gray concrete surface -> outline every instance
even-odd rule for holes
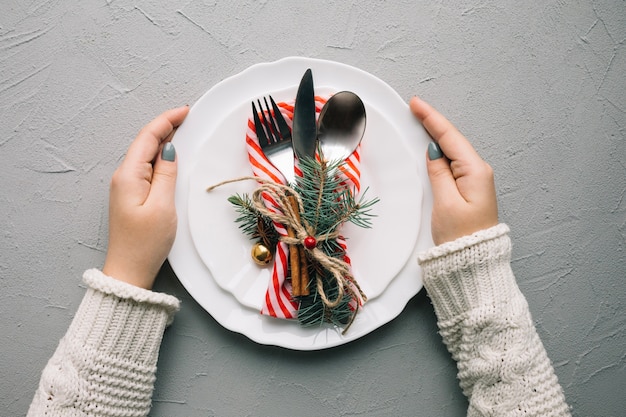
[[[39,374],[71,320],[84,291],[80,278],[84,269],[102,265],[107,244],[107,198],[109,178],[139,128],[164,109],[193,102],[215,83],[256,63],[297,55],[334,60],[357,66],[385,80],[407,100],[415,93],[430,101],[459,126],[496,170],[501,219],[511,226],[514,245],[513,269],[529,302],[538,329],[576,416],[623,416],[626,405],[625,339],[626,209],[626,4],[623,0],[581,1],[362,1],[308,2],[276,1],[2,0],[0,7],[0,227],[0,416],[24,415],[35,390]],[[439,338],[431,305],[423,292],[415,297],[396,320],[354,343],[321,352],[298,352],[258,345],[221,327],[192,300],[167,265],[158,280],[158,288],[183,298],[183,308],[164,338],[152,416],[462,416],[467,405],[455,378],[455,367]]]

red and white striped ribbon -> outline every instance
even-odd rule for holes
[[[279,242],[276,248],[270,279],[261,311],[261,314],[279,318],[292,319],[297,317],[298,303],[291,295],[291,282],[288,275],[289,271],[289,251],[287,243]],[[246,133],[246,145],[249,161],[254,175],[258,177],[271,180],[278,183],[286,184],[284,177],[268,160],[261,149],[256,133],[253,120],[251,116],[248,120],[248,127]],[[355,194],[359,192],[361,186],[360,181],[360,145],[346,160],[340,168],[343,179],[347,185],[351,186]],[[278,105],[291,130],[294,106],[292,102],[279,102]],[[268,196],[264,196],[265,205],[271,210],[278,212],[277,204]],[[327,99],[322,97],[315,96],[317,116]],[[277,231],[282,236],[287,236],[287,230],[282,224],[273,223]],[[345,240],[340,238],[337,242],[346,250]],[[301,175],[300,170],[295,166],[296,175]],[[345,258],[349,262],[347,254]],[[362,299],[357,302],[362,303]]]

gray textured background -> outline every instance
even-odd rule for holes
[[[430,101],[459,126],[496,170],[501,219],[511,226],[514,245],[513,269],[529,302],[539,332],[576,416],[623,416],[626,405],[625,339],[626,141],[626,3],[622,1],[463,1],[453,2],[379,1],[156,1],[1,0],[0,8],[0,357],[0,415],[13,416],[25,414],[42,369],[71,320],[85,290],[80,278],[84,269],[102,265],[107,243],[108,180],[139,128],[165,108],[192,103],[214,84],[256,63],[297,55],[335,60],[357,66],[383,79],[408,100],[415,93]],[[154,398],[153,416],[266,415],[462,416],[467,406],[455,379],[455,367],[438,337],[432,308],[423,292],[416,296],[396,320],[354,343],[322,352],[297,352],[259,345],[223,329],[192,300],[166,265],[156,286],[183,299],[182,310],[165,336]]]

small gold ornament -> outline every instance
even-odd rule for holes
[[[271,252],[266,246],[261,243],[257,243],[252,247],[251,254],[252,258],[255,263],[261,266],[267,265],[271,262],[273,257]]]

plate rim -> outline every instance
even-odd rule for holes
[[[215,281],[200,258],[193,244],[189,247],[188,242],[181,243],[180,229],[189,227],[184,223],[186,216],[179,212],[179,231],[169,256],[171,266],[178,279],[196,302],[200,305],[222,326],[234,332],[240,333],[259,344],[279,346],[296,350],[319,350],[341,345],[360,338],[394,319],[402,312],[408,303],[422,288],[421,269],[417,263],[417,253],[434,245],[430,236],[430,212],[432,205],[432,193],[426,172],[424,155],[429,138],[420,123],[411,115],[407,104],[394,89],[381,79],[363,70],[344,63],[329,60],[296,56],[290,56],[273,61],[254,64],[214,85],[201,96],[190,109],[190,115],[204,107],[217,107],[207,102],[207,97],[216,94],[238,78],[243,79],[256,71],[262,71],[264,67],[282,67],[285,71],[287,67],[323,66],[341,68],[346,71],[359,73],[363,77],[374,81],[375,90],[385,92],[394,108],[401,111],[393,115],[405,126],[410,127],[418,138],[407,143],[414,153],[418,175],[422,182],[422,220],[414,250],[410,256],[415,262],[407,262],[398,275],[411,275],[402,291],[403,297],[402,302],[395,302],[390,306],[382,306],[380,302],[384,293],[368,304],[371,311],[380,311],[384,313],[384,319],[378,321],[372,326],[353,326],[345,336],[333,337],[341,329],[324,327],[325,331],[319,331],[304,338],[292,336],[282,328],[303,329],[296,323],[264,316],[253,310],[254,316],[249,317],[251,310],[240,305],[231,294],[225,291],[214,282],[214,298],[229,297],[241,307],[240,311],[222,313],[215,311],[215,306],[194,295],[194,285],[185,275],[189,268],[181,266],[177,258],[184,256],[195,256],[210,280]],[[182,199],[186,200],[188,195],[183,182],[188,182],[184,176],[192,168],[179,165],[179,173],[176,190],[177,210]],[[272,320],[270,326],[276,328],[272,333],[254,332],[248,331],[253,324],[262,327],[267,326],[267,320]],[[173,141],[183,134],[190,123],[184,122],[174,136]],[[185,144],[179,140],[175,147],[184,152],[194,144]],[[244,326],[237,321],[244,316],[251,321]],[[360,312],[357,321],[364,316],[365,310]],[[301,343],[312,338],[313,342]],[[380,107],[372,105],[384,114]],[[316,339],[324,339],[325,334],[327,339],[321,342]]]

